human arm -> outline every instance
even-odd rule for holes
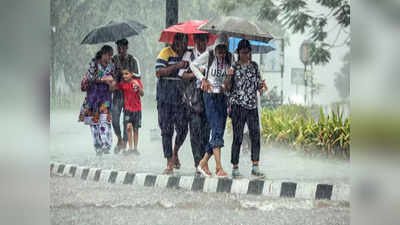
[[[260,94],[261,95],[268,90],[267,86],[265,82],[265,80],[261,79],[261,75],[259,69],[258,70],[258,66],[255,62],[254,64],[256,69],[257,85],[258,88],[257,88]]]
[[[140,72],[140,66],[139,62],[136,57],[132,56],[133,58],[131,68],[133,68],[133,73],[138,77],[140,77],[141,73]]]
[[[185,79],[191,79],[196,76],[192,73],[194,72],[184,72],[182,78]]]
[[[232,67],[228,69],[226,79],[225,77],[224,85],[226,90],[229,91],[231,90],[232,86],[232,77],[234,72]]]
[[[134,80],[132,86],[132,87],[140,96],[144,96],[144,91],[142,82],[139,80]]]
[[[168,76],[171,74],[177,73],[176,72],[176,71],[187,66],[188,62],[184,61],[181,61],[177,63],[167,67],[157,69],[156,71],[156,75],[157,77]]]
[[[116,81],[112,78],[114,77],[108,76],[105,77],[101,77],[103,78],[99,79],[103,82],[107,83],[109,85],[109,89],[112,91],[116,90],[117,89],[118,89]]]
[[[201,88],[202,90],[206,92],[210,92],[211,90],[211,86],[209,82],[203,74],[205,73],[208,65],[209,53],[209,51],[206,51],[197,58],[191,63],[190,64],[190,70],[191,68],[193,74],[197,79],[202,81]]]
[[[171,54],[168,48],[164,48],[160,53],[157,58],[156,63],[156,67],[155,65],[156,72],[155,74],[157,77],[168,76],[177,72],[177,70],[181,69],[182,68],[186,68],[188,64],[188,62],[186,61],[181,61],[169,66],[168,65],[168,60]]]
[[[208,61],[209,55],[209,51],[206,51],[197,58],[192,62],[191,62],[189,66],[192,71],[194,75],[198,80],[202,80],[206,78],[205,77],[203,74],[204,70],[205,71]]]

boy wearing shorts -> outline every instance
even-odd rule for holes
[[[126,67],[121,70],[123,79],[121,83],[116,83],[111,77],[109,81],[112,83],[112,88],[118,90],[122,90],[124,98],[124,122],[126,125],[126,131],[128,139],[128,143],[129,149],[124,152],[126,154],[134,154],[139,155],[139,151],[137,150],[139,131],[140,126],[141,128],[141,116],[142,118],[141,109],[141,101],[140,97],[144,96],[143,85],[139,77],[134,74],[131,68]],[[133,149],[132,146],[132,141],[133,143]]]

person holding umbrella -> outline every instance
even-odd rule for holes
[[[183,84],[182,80],[178,75],[179,70],[188,67],[188,61],[182,61],[182,57],[187,48],[187,43],[188,39],[186,34],[181,33],[175,34],[172,46],[168,46],[161,50],[157,58],[155,67],[157,80],[157,91],[156,95],[158,115],[158,120],[161,131],[162,141],[164,156],[167,160],[167,167],[163,173],[166,174],[172,174],[175,160],[174,159],[172,151],[172,140],[174,129],[175,127],[176,133],[174,151],[176,152],[183,143],[187,135],[188,130],[186,114],[186,108],[182,100],[182,92]]]
[[[200,88],[201,80],[196,81],[196,79],[191,71],[187,69],[179,69],[178,77],[183,79],[182,96],[183,94],[183,102],[187,112],[188,117],[186,122],[188,123],[191,131],[191,140],[192,150],[196,167],[197,167],[198,161],[202,158],[204,150],[197,149],[204,144],[198,139],[207,139],[206,142],[208,142],[209,135],[204,129],[207,127],[202,125],[207,123],[204,113],[204,105]],[[187,46],[194,46],[194,48],[187,51],[185,53],[182,60],[188,62],[194,60],[199,55],[205,51],[208,45],[211,45],[216,41],[217,35],[203,31],[199,31],[197,28],[207,22],[209,20],[190,20],[175,24],[163,30],[160,37],[159,41],[172,45],[176,34],[181,33],[187,35]],[[179,146],[175,145],[173,150],[174,168],[178,169],[181,167],[178,155]],[[194,114],[201,114],[203,115],[201,120]],[[200,133],[204,133],[205,137],[199,137]],[[188,124],[185,125],[187,128]]]
[[[140,70],[138,60],[132,55],[127,53],[128,47],[128,39],[122,39],[115,42],[118,51],[118,55],[116,55],[111,59],[115,66],[115,73],[113,77],[115,82],[119,83],[122,82],[122,68],[129,68],[129,72],[131,70],[135,78],[140,79]],[[127,123],[123,122],[123,135],[121,135],[120,122],[120,118],[121,112],[124,106],[124,98],[122,90],[116,90],[113,92],[112,107],[112,124],[114,132],[118,139],[117,144],[114,149],[114,153],[118,153],[120,150],[124,150],[126,148],[126,144],[128,140],[126,133],[126,124]]]
[[[110,123],[104,124],[104,113],[109,123],[111,120],[111,114],[116,115],[114,121],[115,128],[118,139],[117,152],[122,145],[119,124],[119,118],[122,105],[122,101],[117,101],[122,99],[122,94],[116,94],[115,99],[119,99],[116,101],[116,107],[111,107],[112,101],[112,93],[109,89],[109,83],[108,79],[103,79],[112,76],[120,76],[121,72],[115,73],[115,65],[111,61],[113,53],[112,47],[108,45],[104,45],[102,49],[97,53],[95,58],[90,63],[90,67],[88,72],[84,77],[81,83],[81,87],[82,91],[87,91],[87,96],[81,110],[81,114],[84,114],[86,124],[90,124],[94,123],[92,130],[95,141],[95,148],[98,153],[109,153],[111,146],[111,141],[112,135]],[[80,44],[96,44],[116,41],[117,47],[122,46],[121,48],[118,48],[119,56],[112,61],[119,62],[118,57],[125,58],[128,43],[125,38],[137,35],[148,27],[132,19],[127,21],[111,21],[107,24],[96,27],[87,34],[85,36]],[[110,112],[111,108],[116,108],[113,113]],[[136,61],[137,73],[139,73],[138,65]],[[82,117],[80,114],[80,121],[82,121]],[[135,63],[131,63],[133,68]],[[122,67],[119,64],[118,69]],[[119,114],[117,112],[119,108]],[[130,58],[128,54],[128,59]]]
[[[190,68],[179,70],[179,76],[183,77],[185,85],[185,91],[183,95],[184,101],[188,107],[190,140],[196,173],[196,175],[201,175],[197,168],[201,159],[203,158],[210,136],[210,129],[204,107],[203,92],[200,88],[202,81],[198,80]],[[192,62],[207,50],[207,44],[209,41],[209,34],[205,33],[194,34],[195,49],[189,50],[184,54],[183,60]],[[176,152],[175,161],[175,165],[179,163],[178,155]]]
[[[252,50],[249,40],[244,39],[239,42],[237,50],[238,56],[238,61],[232,64],[232,68],[228,70],[227,77],[225,81],[225,86],[227,90],[231,90],[230,98],[232,126],[233,128],[233,140],[231,150],[231,162],[233,166],[232,174],[233,178],[237,178],[241,176],[238,168],[240,149],[242,143],[244,127],[247,124],[250,136],[251,144],[251,159],[253,163],[251,174],[257,177],[264,177],[264,175],[259,168],[260,142],[260,134],[259,119],[257,107],[257,90],[261,95],[266,86],[261,78],[257,63],[251,60],[251,50]]]
[[[212,175],[208,167],[208,161],[213,154],[215,156],[216,166],[216,171],[215,173],[217,177],[227,177],[227,173],[223,170],[221,162],[221,149],[224,145],[224,138],[223,140],[227,116],[227,97],[224,92],[224,79],[225,81],[227,71],[230,67],[233,60],[232,54],[228,52],[228,36],[224,34],[220,34],[214,45],[214,50],[206,51],[190,64],[190,67],[197,79],[202,80],[202,85],[201,87],[204,92],[203,95],[208,122],[211,128],[211,138],[207,146],[207,151],[202,159],[199,163],[198,170],[205,176],[210,176]],[[201,71],[203,71],[205,75],[203,75]]]

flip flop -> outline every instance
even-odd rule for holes
[[[220,178],[226,178],[227,177],[227,173],[222,170],[225,174],[226,175],[218,175],[218,172],[221,170],[217,171],[216,170],[215,177]]]
[[[199,166],[198,165],[197,169],[203,176],[208,177],[212,177],[208,174],[207,174],[205,170],[204,170]]]

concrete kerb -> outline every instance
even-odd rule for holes
[[[142,173],[136,173],[125,171],[110,170],[106,169],[84,167],[76,165],[55,162],[50,164],[50,175],[73,177],[84,180],[106,183],[127,184],[150,187],[167,188],[181,188],[189,190],[210,193],[220,192],[242,194],[264,195],[271,197],[276,197],[291,198],[324,200],[349,201],[350,197],[350,192],[351,186],[348,184],[330,184],[314,182],[299,182],[287,180],[261,180],[257,179],[253,180],[245,179],[216,178],[214,177],[210,178],[187,176],[161,175]]]

